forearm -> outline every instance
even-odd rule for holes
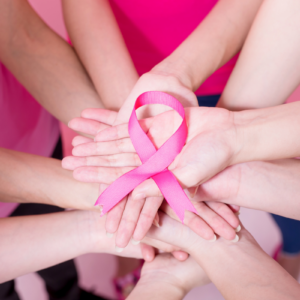
[[[201,185],[196,196],[196,200],[201,201],[218,201],[273,213],[279,215],[295,219],[300,219],[300,161],[296,159],[281,160],[265,162],[258,161],[245,163],[232,166],[221,172],[211,179]]]
[[[236,300],[244,299],[248,300],[259,299],[298,299],[300,294],[299,284],[283,269],[279,266],[277,262],[271,258],[263,251],[250,234],[243,227],[239,234],[240,239],[238,243],[233,243],[220,238],[215,243],[210,243],[202,239],[187,227],[176,221],[160,213],[160,228],[152,227],[147,234],[148,237],[158,239],[177,246],[186,251],[196,260],[211,280],[217,287],[223,295],[225,299]]]
[[[94,248],[92,244],[93,241],[90,235],[90,227],[96,224],[95,217],[92,212],[75,211],[71,212],[66,212],[35,216],[15,217],[0,219],[0,238],[1,242],[0,259],[0,282],[4,282],[12,279],[24,274],[46,268],[70,259],[88,252],[92,252]],[[105,236],[104,224],[102,220],[103,229],[98,232],[99,236]]]
[[[61,162],[58,160],[33,155],[0,148],[0,189],[1,201],[10,202],[22,202],[41,203],[60,206],[66,208],[89,209],[93,209],[96,198],[97,199],[99,191],[99,185],[95,184],[78,182],[73,177],[71,172],[61,168]]]
[[[240,299],[298,299],[300,294],[300,289],[298,284],[281,266],[265,253],[253,239],[248,232],[241,232],[239,242],[234,244],[222,241],[211,244],[201,253],[200,249],[194,249],[192,256],[201,266],[206,272],[209,277],[223,295],[225,299],[235,300]],[[246,239],[244,235],[249,235]]]
[[[279,106],[269,108],[252,110],[248,110],[240,112],[234,112],[234,122],[236,126],[238,143],[237,144],[236,151],[231,163],[232,164],[243,162],[261,160],[273,160],[300,156],[300,141],[299,137],[300,131],[300,102],[296,102],[294,103],[286,104]]]
[[[110,7],[109,1],[105,0],[100,1],[96,0],[81,1],[63,0],[64,16],[69,35],[81,60],[86,68],[106,108],[115,110],[119,110],[125,100],[138,79],[138,75],[124,41],[113,13]]]
[[[142,277],[136,286],[127,299],[128,300],[139,300],[141,299],[146,300],[150,300],[154,299],[159,300],[180,300],[184,298],[185,294],[181,289],[173,284],[171,284],[168,282],[156,282],[155,280],[151,282],[147,281],[144,281]]]
[[[252,23],[259,8],[262,0],[249,1],[223,0],[218,2],[206,18],[182,44],[168,57],[154,68],[153,71],[165,74],[170,74],[180,79],[183,84],[195,91],[210,75],[224,64],[238,52],[242,46]]]
[[[57,118],[67,124],[72,118],[80,116],[81,111],[86,108],[93,107],[102,107],[100,99],[88,76],[71,46],[51,30],[39,17],[30,6],[27,1],[19,0],[3,0],[0,5],[0,59],[26,89],[32,94],[34,98],[52,114]]]
[[[290,0],[283,2],[279,0],[265,0],[252,26],[240,56],[221,98],[218,104],[218,106],[227,108],[231,110],[237,110],[272,106],[282,104],[300,83],[300,30],[300,20],[299,16],[300,8],[300,2],[296,0]]]

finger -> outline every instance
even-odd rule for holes
[[[75,156],[81,156],[102,155],[108,155],[122,153],[130,153],[128,152],[134,153],[136,152],[134,148],[130,139],[131,138],[125,138],[127,139],[116,140],[118,141],[102,142],[95,142],[79,145],[73,148],[72,153]]]
[[[95,141],[99,142],[110,141],[126,138],[130,137],[129,136],[128,128],[128,124],[123,124],[119,125],[107,128],[104,130],[99,132],[95,137]]]
[[[159,220],[155,220],[156,216],[158,217],[157,212],[162,203],[163,199],[163,197],[148,197],[150,198],[146,198],[146,200],[138,219],[137,225],[134,232],[133,237],[134,241],[139,241],[143,239],[148,231],[152,225],[159,226]],[[142,200],[138,200],[136,201],[140,201]],[[152,222],[155,221],[157,222]]]
[[[162,197],[162,194],[160,190],[156,184],[153,179],[149,179],[147,180],[146,180],[135,188],[132,193],[132,195],[135,199],[136,200],[140,200],[145,198],[156,197]]]
[[[174,257],[175,258],[180,261],[185,261],[187,258],[188,260],[189,254],[183,251],[179,250],[180,251],[173,251],[172,254]]]
[[[104,167],[79,167],[73,171],[73,177],[77,180],[82,182],[86,182],[101,183],[110,184],[118,178],[124,174],[135,168],[131,167],[118,167],[114,168],[108,167],[110,168]]]
[[[169,252],[179,251],[181,249],[177,247],[164,242],[159,240],[150,238],[151,237],[146,236],[142,241],[142,243],[144,243],[153,247],[160,250],[161,251],[170,253]],[[153,227],[156,228],[158,227],[154,226],[152,226],[150,230],[152,230]]]
[[[152,262],[155,257],[155,250],[152,246],[142,243],[140,244],[142,255],[143,257],[146,262]]]
[[[185,226],[186,225],[202,238],[211,241],[215,241],[216,237],[212,228],[199,216],[189,211],[185,211],[184,222]],[[161,207],[162,212],[163,211],[171,217],[177,220],[179,220],[179,219],[171,207],[170,207],[165,201]],[[195,207],[199,214],[199,212],[196,206]]]
[[[74,118],[68,123],[68,127],[74,130],[75,131],[84,133],[90,135],[94,137],[99,131],[109,127],[109,125],[93,120],[81,118]]]
[[[119,139],[128,138],[129,136],[128,123],[124,123],[124,124],[117,125],[115,126],[109,127],[99,132],[98,133],[95,137],[95,141],[103,142],[104,141],[110,141]],[[148,119],[140,120],[139,123],[141,127],[144,131],[147,134],[152,124],[153,120],[150,118]]]
[[[203,202],[196,202],[198,203],[193,203],[198,213],[198,216],[203,219],[206,223],[215,233],[224,238],[227,240],[234,240],[236,236],[236,234],[235,229],[220,216]],[[189,227],[194,231],[196,230],[194,223],[190,223]],[[193,217],[196,216],[195,213]]]
[[[141,165],[141,161],[136,153],[123,153],[119,154],[104,156],[98,156],[80,157],[70,156],[66,157],[62,160],[62,164],[63,168],[70,170],[75,170],[76,168],[83,167],[91,166],[96,167],[137,167]]]
[[[126,203],[127,199],[127,196],[124,198],[107,213],[105,228],[108,235],[114,234],[118,229]]]
[[[240,210],[240,206],[236,205],[227,204],[232,210],[234,213],[241,211]]]
[[[232,228],[237,229],[240,224],[240,222],[238,218],[234,212],[233,212],[229,206],[224,203],[216,202],[212,202],[208,201],[210,202],[205,202],[208,207],[209,207],[227,222]]]
[[[139,216],[145,202],[145,200],[142,200],[136,201],[132,198],[131,194],[129,194],[127,202],[119,225],[118,230],[116,237],[116,246],[119,248],[125,248],[128,244],[134,232],[137,223],[139,218]]]
[[[81,136],[75,136],[72,141],[72,146],[74,146],[74,147],[78,145],[86,143],[93,142],[93,139],[87,137]]]
[[[81,115],[83,118],[90,119],[103,123],[107,124],[108,125],[112,125],[114,122],[116,118],[118,113],[114,111],[105,109],[97,108],[90,108],[82,111]]]

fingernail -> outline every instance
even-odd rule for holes
[[[159,228],[160,228],[159,220],[159,216],[157,212],[153,221],[153,225]]]
[[[240,232],[241,230],[241,225],[239,225],[235,230],[236,232]]]
[[[132,239],[131,242],[133,245],[137,245],[141,242],[138,240],[137,240]]]
[[[103,208],[103,206],[101,205],[96,205],[97,212],[98,211],[101,215]]]
[[[106,232],[106,236],[109,238],[112,238],[114,235],[114,233],[112,233]]]
[[[115,246],[115,251],[119,253],[120,253],[125,249],[120,247],[119,247]]]
[[[230,241],[234,243],[235,243],[239,241],[239,236],[236,234],[235,238],[232,240]]]
[[[153,225],[159,228],[160,228],[160,226],[157,220],[155,218],[153,221]]]
[[[215,234],[214,235],[213,239],[207,241],[211,242],[215,242],[217,239],[217,238]]]
[[[194,192],[190,193],[191,198],[194,198],[198,190],[199,186],[196,186]]]
[[[144,193],[141,193],[137,194],[134,196],[134,200],[140,200],[146,198],[146,195]]]

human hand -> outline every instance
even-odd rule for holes
[[[240,243],[231,243],[223,239],[219,239],[214,243],[208,243],[196,234],[188,227],[160,212],[160,217],[162,226],[160,228],[152,227],[147,234],[148,237],[160,240],[180,247],[191,255],[203,269],[222,294],[225,299],[240,299],[240,295],[243,294],[243,299],[282,299],[283,296],[289,299],[298,299],[300,291],[298,282],[287,273],[282,267],[263,251],[259,245],[247,230],[242,226],[239,234],[240,238]]]
[[[78,168],[74,172],[74,177],[83,181],[93,181],[106,180],[106,184],[110,183],[126,172],[139,165],[140,162],[128,137],[127,125],[124,124],[116,127],[112,127],[99,133],[96,139],[100,139],[109,140],[109,142],[99,143],[87,143],[77,145],[74,149],[73,154],[83,156],[100,154],[101,156],[65,158],[65,161],[70,169]],[[107,231],[113,233],[118,230],[117,246],[125,248],[133,233],[134,240],[140,241],[150,227],[158,209],[162,202],[163,198],[159,196],[148,199],[150,201],[134,201],[131,197],[122,201],[109,212],[107,222]],[[205,203],[197,203],[198,210],[206,222],[220,235],[228,239],[235,239],[236,235],[233,229],[238,227],[238,219],[226,205],[215,203],[210,203],[211,210]],[[169,112],[155,118],[142,120],[140,122],[143,128],[148,131],[148,135],[157,147],[161,146],[168,137],[176,130],[177,122],[181,121],[179,116],[173,112]],[[213,232],[203,220],[191,213],[186,212],[186,221],[198,234],[209,239],[213,238]],[[225,218],[226,222],[216,214],[215,211]],[[121,137],[121,142],[117,141],[111,141]],[[119,221],[123,215],[123,221],[119,226]],[[116,153],[108,157],[104,154]],[[167,129],[162,132],[161,129],[163,126]],[[95,148],[97,144],[103,147]],[[81,167],[87,165],[94,165],[89,167]],[[193,133],[193,131],[189,131],[189,136]],[[124,167],[127,163],[130,167]],[[142,215],[138,215],[142,209]],[[96,116],[100,120],[101,116]],[[121,153],[131,151],[131,153]],[[107,169],[109,172],[107,176]]]
[[[116,251],[115,242],[115,236],[107,234],[105,228],[106,216],[100,217],[99,212],[87,211],[78,211],[80,215],[77,228],[81,242],[87,245],[88,249],[85,251],[92,252],[97,252],[115,254],[126,257],[139,258],[143,258],[147,262],[151,262],[155,257],[158,252],[170,253],[177,261],[184,261],[188,258],[188,254],[177,247],[158,240],[147,237],[144,238],[142,243],[135,245],[130,243],[123,252]]]
[[[191,256],[185,262],[180,262],[169,254],[158,254],[152,262],[146,262],[142,268],[141,277],[137,285],[128,298],[128,300],[141,299],[141,295],[143,295],[143,299],[183,299],[186,294],[192,289],[197,286],[201,286],[209,283],[210,281],[206,274],[203,270]]]
[[[142,75],[137,82],[129,95],[122,106],[113,124],[114,126],[128,122],[136,100],[139,96],[145,92],[152,91],[160,91],[165,92],[173,96],[185,107],[198,107],[198,102],[196,97],[193,91],[188,88],[180,81],[178,77],[153,70],[149,72]],[[153,116],[163,112],[170,109],[166,107],[161,105],[153,105],[146,108],[141,108],[138,113],[138,118],[143,118]]]

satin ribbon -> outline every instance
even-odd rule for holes
[[[170,95],[165,93],[152,91],[141,94],[137,99],[129,121],[128,128],[130,137],[136,151],[142,161],[142,165],[120,177],[109,186],[99,197],[95,205],[103,205],[102,214],[104,214],[110,210],[137,186],[147,179],[152,178],[158,186],[167,202],[175,212],[183,223],[185,210],[191,211],[197,214],[196,210],[190,201],[173,174],[167,168],[181,151],[185,143],[187,136],[187,128],[184,109],[180,102]],[[138,121],[135,110],[147,104],[162,104],[173,108],[183,119],[181,125],[173,135],[157,150],[141,127]]]

